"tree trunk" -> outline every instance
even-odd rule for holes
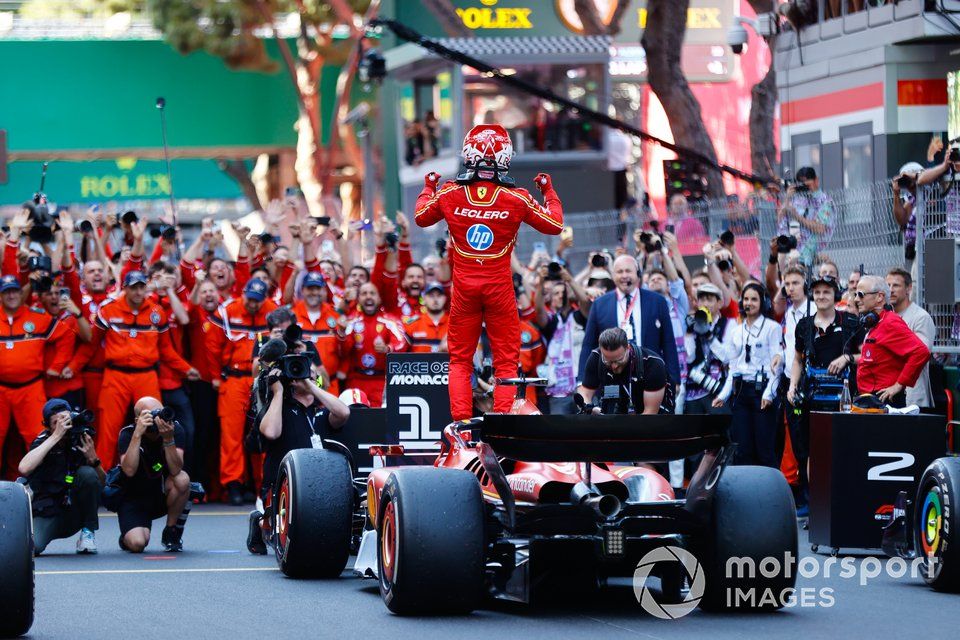
[[[244,160],[228,159],[218,161],[219,168],[227,175],[236,181],[245,197],[249,200],[251,206],[258,210],[263,210],[264,206],[260,199],[250,173]]]
[[[322,216],[321,197],[321,169],[324,163],[324,151],[320,139],[320,130],[319,79],[324,59],[318,55],[314,54],[310,57],[301,56],[297,63],[297,89],[302,97],[302,105],[296,125],[298,136],[295,169],[299,186],[303,193],[310,214],[314,216]]]
[[[696,151],[716,164],[715,149],[703,122],[700,105],[690,88],[681,68],[680,58],[685,30],[689,0],[650,0],[647,5],[648,11],[647,21],[641,41],[645,51],[648,67],[648,82],[660,101],[668,118],[676,144]],[[721,175],[718,169],[705,166],[708,183],[708,196],[718,198],[725,197],[725,192]]]
[[[605,25],[595,0],[574,0],[574,8],[583,28],[583,35],[609,35],[614,36],[620,33],[622,19],[630,5],[630,0],[617,0],[609,25]]]
[[[777,151],[774,133],[774,119],[778,94],[776,86],[776,75],[774,61],[776,36],[765,39],[770,51],[770,67],[764,78],[751,89],[751,104],[749,120],[749,131],[752,171],[755,175],[774,180],[776,179],[778,166]],[[774,11],[774,2],[770,0],[750,0],[749,4],[757,15]]]

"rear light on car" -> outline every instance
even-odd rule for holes
[[[605,529],[603,532],[603,552],[605,556],[616,557],[622,557],[625,553],[625,538],[624,531],[619,529]]]

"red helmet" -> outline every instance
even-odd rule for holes
[[[475,125],[464,138],[462,153],[465,166],[472,168],[477,166],[485,160],[494,164],[497,169],[504,171],[508,169],[513,155],[513,147],[508,133],[502,126],[493,124]]]

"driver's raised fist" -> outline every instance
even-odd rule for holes
[[[425,187],[430,188],[435,190],[437,188],[441,175],[435,172],[431,172],[426,175],[424,179],[425,183]]]
[[[553,189],[550,175],[545,173],[540,172],[535,178],[535,182],[537,187],[541,193]]]

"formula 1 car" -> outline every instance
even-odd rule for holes
[[[2,572],[0,583],[0,638],[17,637],[27,633],[32,626],[34,615],[34,548],[32,530],[32,516],[30,499],[23,485],[10,482],[0,482],[0,565]]]
[[[934,460],[922,474],[914,500],[906,491],[900,491],[894,505],[892,520],[883,530],[882,547],[886,555],[908,559],[921,558],[924,564],[922,573],[924,581],[937,591],[960,592],[960,539],[955,539],[960,531],[960,515],[958,511],[960,495],[960,457],[949,456]]]
[[[729,416],[559,416],[488,414],[467,423],[454,423],[444,428],[440,452],[432,467],[377,468],[367,477],[367,522],[354,570],[360,575],[378,578],[383,601],[394,614],[469,612],[479,606],[487,593],[499,599],[527,602],[550,598],[559,584],[565,592],[578,584],[593,589],[610,576],[633,576],[640,559],[651,550],[672,546],[690,551],[703,567],[705,582],[674,562],[661,569],[662,599],[690,602],[701,594],[683,594],[684,571],[703,591],[699,606],[710,609],[746,607],[779,608],[795,582],[796,571],[789,563],[798,556],[794,501],[784,477],[775,468],[727,466],[734,449],[728,438]],[[700,453],[704,455],[683,499],[677,499],[668,482],[653,469],[638,464],[676,459]],[[759,566],[763,558],[776,558],[781,568],[772,575],[728,575],[727,561],[735,556]],[[738,589],[775,594],[757,604],[729,598]],[[383,446],[374,453],[399,454],[396,446]]]

